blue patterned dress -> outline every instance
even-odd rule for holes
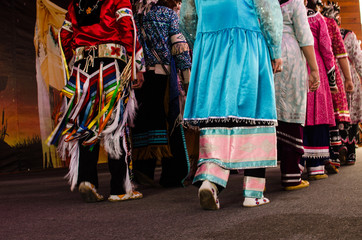
[[[157,5],[152,7],[150,11],[143,17],[143,26],[147,35],[148,35],[152,45],[162,61],[163,62],[159,62],[151,51],[150,46],[147,45],[143,35],[138,30],[138,37],[140,42],[143,47],[144,54],[146,63],[146,67],[152,66],[159,64],[171,65],[171,60],[174,56],[177,68],[181,70],[188,69],[190,68],[191,59],[188,51],[181,51],[177,54],[174,54],[175,48],[174,50],[176,44],[172,43],[171,38],[172,36],[176,36],[180,34],[179,25],[179,19],[176,13],[172,10],[166,7]],[[138,29],[140,29],[140,25],[138,17],[135,18],[136,24]]]

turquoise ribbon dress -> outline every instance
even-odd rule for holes
[[[185,0],[181,12],[181,26],[193,49],[193,59],[190,83],[184,114],[184,119],[195,123],[221,121],[245,122],[249,123],[260,122],[264,125],[273,125],[276,121],[276,110],[273,77],[271,59],[280,58],[281,28],[280,21],[273,21],[273,18],[282,18],[278,1],[270,0],[259,1],[253,0]],[[268,7],[268,12],[263,10]]]

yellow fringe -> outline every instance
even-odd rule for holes
[[[61,41],[61,37],[60,32],[61,32],[59,29],[58,36],[58,42],[61,54],[61,56],[64,67],[66,74],[67,80],[69,80],[70,76],[68,66],[65,55],[63,50]]]

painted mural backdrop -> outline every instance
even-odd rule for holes
[[[62,25],[66,11],[64,9],[68,5],[68,0],[12,0],[0,2],[0,27],[1,31],[0,46],[0,154],[0,174],[12,172],[19,172],[48,168],[66,167],[67,163],[62,161],[58,158],[54,147],[49,147],[43,143],[52,130],[53,126],[52,115],[55,105],[60,101],[59,92],[64,85],[64,80],[57,36],[58,30]]]
[[[0,27],[1,31],[0,46],[0,143],[0,173],[7,172],[24,171],[41,168],[43,167],[43,161],[37,102],[37,87],[35,73],[35,67],[34,46],[33,42],[36,13],[34,1],[23,1],[14,0],[10,1],[1,1],[0,6]]]

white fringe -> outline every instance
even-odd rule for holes
[[[57,151],[60,158],[64,161],[66,161],[67,156],[68,156],[67,152],[69,148],[69,142],[65,142],[64,140],[65,136],[62,136],[59,141],[59,145],[57,147]]]
[[[131,90],[130,92],[129,99],[126,110],[127,114],[126,117],[127,115],[128,124],[131,126],[129,127],[134,127],[134,121],[136,114],[137,108],[138,110],[138,105],[137,101],[135,97],[134,90]]]
[[[101,134],[101,135],[105,134],[103,135],[109,134],[115,131],[116,130],[118,125],[120,121],[120,117],[121,99],[119,99],[117,103],[110,119],[109,120],[109,126],[108,123],[106,127]]]
[[[79,145],[78,141],[73,141],[72,144],[69,144],[69,153],[70,157],[71,157],[69,166],[69,170],[68,174],[63,178],[68,179],[68,181],[71,186],[71,190],[72,192],[77,184],[78,177],[79,159]]]
[[[102,141],[105,151],[109,154],[111,158],[115,159],[119,159],[122,154],[122,151],[120,147],[120,139],[116,137],[114,133],[119,125],[120,120],[120,116],[121,98],[117,103],[116,107],[116,111],[114,112],[116,115],[113,123],[103,131],[102,135],[103,135]]]
[[[127,194],[131,194],[133,191],[134,187],[130,179],[129,172],[128,163],[127,158],[128,160],[129,152],[127,146],[127,141],[125,137],[123,137],[123,148],[125,152],[125,158],[124,156],[126,167],[127,165],[126,171],[126,175],[124,181],[124,188]],[[123,135],[125,135],[124,133]]]
[[[131,194],[133,191],[134,187],[131,181],[129,175],[129,171],[127,167],[127,169],[126,176],[124,182],[124,188],[127,194]],[[126,162],[127,164],[127,160],[125,160]]]
[[[108,153],[111,158],[115,159],[119,159],[122,155],[123,152],[122,151],[120,147],[120,139],[116,137],[111,133],[106,135],[105,135],[103,139],[103,145],[106,152]]]
[[[136,114],[137,104],[134,94],[133,90],[131,90],[128,102],[125,110],[123,116],[122,120],[115,129],[114,124],[113,124],[108,128],[103,131],[103,144],[104,148],[111,158],[118,159],[122,156],[123,152],[120,146],[121,142],[120,141],[121,138],[125,138],[124,134],[124,130],[127,123],[128,122],[130,126],[133,126],[133,122]],[[117,111],[120,112],[121,98],[117,104]],[[116,118],[118,120],[113,123],[119,123],[119,112]]]

